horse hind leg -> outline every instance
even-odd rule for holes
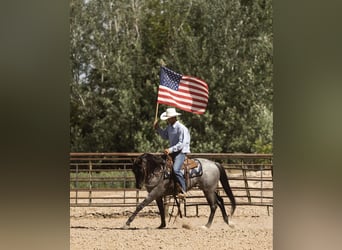
[[[208,203],[210,207],[210,213],[208,221],[206,225],[205,226],[206,228],[210,228],[213,221],[214,216],[217,208],[217,199],[215,195],[215,192],[209,192],[211,193],[205,192],[204,193],[205,195]]]
[[[216,192],[215,191],[217,203],[221,210],[224,221],[229,225],[228,216],[224,206],[224,202],[222,197]]]

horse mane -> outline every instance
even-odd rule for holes
[[[151,153],[145,153],[139,157],[141,160],[146,159],[147,163],[148,161],[149,163],[147,167],[148,172],[154,172],[155,169],[165,165],[165,161],[162,156],[150,154]]]

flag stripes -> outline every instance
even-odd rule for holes
[[[187,76],[183,76],[168,69],[164,67],[161,68],[160,80],[161,82],[159,86],[158,97],[157,102],[163,104],[175,107],[185,111],[194,113],[199,114],[203,114],[205,111],[207,106],[209,94],[208,87],[207,83],[200,79],[195,77]]]

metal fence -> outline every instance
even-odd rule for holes
[[[135,207],[145,198],[147,193],[144,189],[140,190],[135,189],[135,179],[131,170],[134,159],[142,153],[70,153],[70,206],[75,207],[79,206],[100,207],[106,206],[113,207]],[[208,153],[194,154],[189,154],[189,158],[205,158],[219,162],[225,167],[230,183],[231,188],[236,198],[236,202],[238,206],[266,206],[269,212],[269,207],[273,207],[273,171],[272,154],[238,154],[216,153]],[[200,190],[194,188],[189,192],[189,196],[182,200],[185,216],[187,208],[195,206],[197,216],[200,205],[207,205],[205,198]],[[218,191],[225,201],[225,204],[230,204],[229,200],[219,184]],[[154,202],[149,206],[156,206]]]

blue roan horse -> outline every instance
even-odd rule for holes
[[[161,220],[161,224],[158,228],[163,228],[166,226],[165,217],[165,213],[163,199],[165,195],[174,195],[174,180],[168,176],[165,157],[145,153],[137,158],[134,162],[132,169],[134,173],[136,181],[136,188],[141,189],[144,184],[148,193],[148,195],[137,207],[133,214],[129,218],[123,227],[124,228],[128,228],[140,210],[149,204],[154,200],[156,200],[159,209]],[[195,160],[202,166],[202,173],[200,176],[190,177],[188,184],[187,190],[190,190],[192,187],[197,186],[202,190],[207,200],[210,207],[210,213],[208,221],[206,225],[207,229],[211,226],[217,206],[220,206],[224,221],[228,224],[228,216],[225,209],[223,199],[217,192],[218,181],[220,180],[222,186],[229,198],[231,203],[231,215],[233,215],[236,205],[235,199],[228,182],[228,178],[224,168],[219,164],[209,160],[200,158]]]

